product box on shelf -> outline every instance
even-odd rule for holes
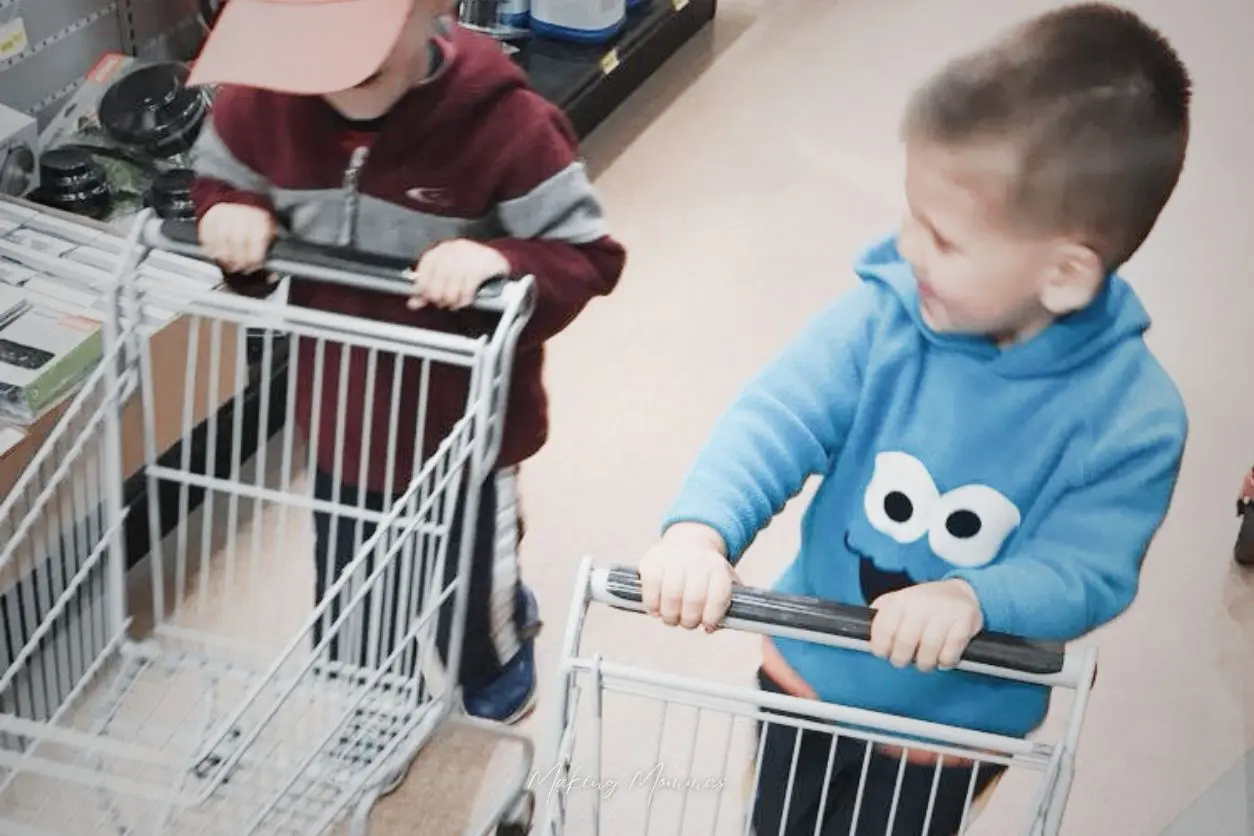
[[[107,225],[56,212],[21,201],[0,198],[0,309],[0,420],[21,426],[34,422],[85,379],[100,358],[102,349],[101,329],[113,300],[113,271],[125,244],[122,232]],[[220,270],[197,260],[150,251],[138,267],[140,274],[156,279],[179,300],[214,291],[222,283]],[[166,310],[150,304],[144,307],[144,324],[151,334],[178,318],[178,311]],[[22,304],[22,316],[5,318],[5,298],[17,299]]]
[[[102,135],[99,119],[99,108],[105,93],[114,82],[127,72],[142,64],[142,59],[121,53],[105,53],[86,75],[83,81],[70,96],[60,110],[39,134],[39,147],[41,151],[69,142]]]
[[[0,193],[15,196],[24,196],[39,186],[39,169],[37,158],[39,144],[38,125],[34,117],[0,103]]]
[[[0,330],[0,419],[20,426],[29,424],[78,386],[98,363],[101,355],[101,319],[68,314],[41,302],[34,294],[25,293],[29,307]]]

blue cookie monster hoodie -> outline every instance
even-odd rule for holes
[[[979,336],[937,334],[920,318],[917,282],[891,236],[870,247],[855,263],[860,284],[828,306],[744,388],[714,429],[663,522],[702,522],[721,533],[733,564],[811,475],[822,479],[803,520],[799,553],[774,586],[778,591],[862,605],[911,584],[962,577],[974,588],[982,607],[986,629],[1043,641],[1069,641],[1121,615],[1134,599],[1143,557],[1169,506],[1185,443],[1188,419],[1178,390],[1143,342],[1150,319],[1129,284],[1113,274],[1090,307],[1057,321],[1034,338],[1004,349]],[[1024,737],[1042,721],[1048,706],[1048,688],[963,672],[898,669],[868,653],[776,638],[782,656],[826,701],[994,733]]]

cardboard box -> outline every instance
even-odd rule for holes
[[[105,137],[98,118],[99,107],[105,93],[116,80],[143,63],[141,59],[121,53],[105,53],[88,73],[60,110],[39,134],[38,142],[41,151],[54,147],[65,142],[78,141],[84,138],[96,139]]]
[[[35,294],[27,294],[33,305],[0,331],[0,418],[11,424],[24,425],[34,420],[56,401],[77,387],[100,360],[102,346],[101,323],[100,319],[64,313],[38,301]]]
[[[126,242],[122,230],[28,203],[0,198],[0,291],[20,295],[32,308],[24,320],[3,328],[3,302],[0,298],[0,339],[0,351],[9,358],[0,357],[0,420],[25,426],[83,381],[102,353],[101,331],[114,301],[113,273]],[[190,300],[199,294],[213,292],[221,283],[221,273],[216,267],[193,259],[150,251],[138,267],[140,274],[176,291],[175,301]],[[176,312],[149,304],[144,307],[145,327],[150,332],[176,319]]]
[[[26,195],[38,188],[40,181],[40,173],[37,157],[39,145],[38,124],[35,118],[28,114],[0,103],[0,171],[3,175],[0,179],[0,191],[14,195]]]

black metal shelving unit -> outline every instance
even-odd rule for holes
[[[536,38],[523,42],[515,59],[526,72],[537,91],[564,109],[581,138],[586,136],[676,52],[716,16],[717,0],[652,0],[645,5],[632,11],[622,31],[612,43],[602,46],[584,46]]]

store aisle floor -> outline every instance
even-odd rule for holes
[[[528,728],[541,736],[541,771],[548,765],[559,644],[579,559],[634,563],[654,537],[659,517],[714,420],[744,381],[825,301],[852,286],[851,259],[865,242],[894,224],[902,202],[895,123],[910,87],[941,61],[1015,19],[1052,5],[1041,1],[777,0],[773,3],[724,0],[714,33],[693,46],[586,144],[616,233],[630,248],[630,267],[615,297],[600,301],[552,347],[548,377],[553,399],[552,442],[523,473],[527,522],[524,575],[536,588],[549,625],[540,643],[544,702]],[[1070,836],[1251,833],[1249,817],[1234,822],[1231,810],[1247,811],[1245,770],[1254,716],[1254,581],[1231,568],[1235,489],[1254,456],[1254,404],[1248,336],[1254,296],[1244,245],[1254,207],[1254,101],[1250,97],[1254,6],[1239,0],[1205,0],[1196,8],[1171,0],[1130,2],[1174,39],[1196,78],[1195,131],[1186,177],[1149,244],[1126,270],[1155,320],[1149,341],[1182,389],[1191,411],[1191,439],[1174,509],[1147,561],[1142,591],[1131,613],[1100,635],[1101,661],[1064,833]],[[748,684],[754,666],[754,644],[734,637],[683,635],[631,617],[607,619],[597,613],[588,630],[605,657]],[[755,545],[742,566],[746,583],[767,584],[795,547],[801,502],[795,501]],[[413,816],[434,798],[412,785],[386,804],[390,834],[428,833]],[[978,822],[978,833],[1006,834],[1023,794],[1010,786]],[[640,726],[638,751],[613,752],[625,763],[647,759],[654,729]],[[678,822],[659,823],[653,833],[678,833]],[[1228,816],[1224,831],[1209,816]]]

